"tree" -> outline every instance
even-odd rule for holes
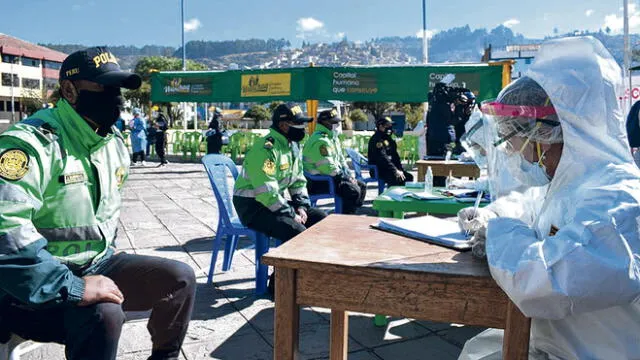
[[[21,103],[23,107],[23,111],[30,115],[41,109],[45,101],[40,91],[36,89],[22,89],[22,96]]]
[[[353,122],[364,122],[368,121],[368,116],[360,109],[353,109],[349,114],[349,119]]]
[[[361,109],[370,114],[376,119],[378,119],[382,117],[384,113],[394,108],[395,103],[389,102],[354,102],[353,104],[354,108]]]
[[[398,111],[402,111],[405,115],[407,124],[409,124],[412,129],[416,126],[419,121],[423,119],[423,105],[420,103],[399,103],[395,106]]]
[[[253,119],[255,123],[255,128],[259,128],[262,121],[268,120],[271,118],[271,114],[269,110],[263,106],[259,105],[253,105],[250,109],[245,112],[244,117]]]
[[[150,113],[149,108],[151,104],[151,89],[150,80],[153,73],[159,71],[177,71],[182,69],[182,59],[160,56],[150,56],[141,58],[136,65],[134,72],[141,76],[143,81],[140,89],[126,91],[123,95],[126,99],[130,101],[134,107],[142,108],[144,112]],[[187,60],[186,67],[188,71],[198,71],[207,70],[206,66],[200,63],[191,60]],[[176,112],[171,111],[172,105],[168,103],[160,103],[156,105],[167,107],[165,114],[169,114],[169,126],[173,126],[173,122],[177,119],[173,116]]]
[[[610,35],[611,31],[612,31],[610,27],[608,25],[605,29],[606,34],[609,35]]]

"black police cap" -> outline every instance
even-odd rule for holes
[[[393,122],[390,117],[381,117],[383,118],[379,118],[376,122],[376,126],[391,124],[393,124]]]
[[[330,109],[332,110],[327,110],[320,112],[318,116],[318,120],[319,122],[324,121],[334,124],[339,123],[343,120],[338,116],[338,113],[336,109]]]
[[[60,80],[86,80],[107,86],[111,86],[132,89],[136,89],[140,87],[141,83],[141,79],[139,75],[133,73],[122,71],[114,55],[105,47],[92,47],[71,54],[64,60],[60,70]]]
[[[273,113],[272,119],[273,123],[277,123],[281,121],[289,121],[298,124],[307,123],[312,121],[313,119],[305,116],[300,106],[296,105],[285,104],[281,104],[276,107]]]

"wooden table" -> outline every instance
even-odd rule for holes
[[[527,359],[529,340],[530,322],[508,298],[491,277],[486,263],[473,258],[469,252],[464,253],[368,228],[377,218],[348,215],[331,215],[318,224],[263,256],[264,263],[275,266],[276,276],[275,303],[274,360],[290,360],[298,358],[299,315],[301,305],[331,308],[330,359],[335,360],[347,359],[348,329],[348,311],[375,313],[449,323],[455,323],[505,329],[503,355],[505,359]]]
[[[402,200],[394,200],[385,194],[396,187],[392,187],[387,189],[381,194],[374,199],[372,207],[378,212],[378,216],[382,217],[403,219],[405,212],[413,212],[434,214],[457,215],[458,211],[467,207],[472,207],[475,203],[459,202],[453,197],[434,200],[420,200],[409,197],[407,197]],[[404,188],[408,191],[420,192],[424,189],[408,188]],[[488,202],[481,202],[479,206],[483,207],[489,204]]]
[[[428,167],[431,166],[433,174],[433,176],[448,176],[451,170],[453,176],[458,177],[468,177],[474,179],[478,178],[480,175],[480,170],[475,163],[470,163],[460,162],[456,160],[445,161],[443,160],[420,160],[416,162],[418,170],[418,181],[424,181],[426,172]]]

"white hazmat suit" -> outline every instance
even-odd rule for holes
[[[498,284],[525,315],[532,318],[530,350],[532,359],[640,359],[640,172],[633,162],[627,140],[623,116],[615,94],[621,85],[621,71],[614,59],[599,41],[590,37],[575,37],[549,41],[542,46],[527,75],[538,83],[550,97],[562,127],[563,149],[559,164],[545,196],[522,196],[531,205],[517,204],[520,209],[540,209],[529,217],[533,223],[511,217],[499,217],[488,221],[486,251],[491,274]],[[499,358],[500,338],[499,330],[488,330],[467,342],[460,359]],[[509,213],[508,202],[498,213],[502,216]],[[558,229],[553,236],[551,229]]]

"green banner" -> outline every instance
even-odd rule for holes
[[[452,86],[468,88],[475,93],[479,100],[495,98],[502,87],[502,67],[483,64],[466,65],[365,67],[316,67],[264,70],[209,72],[164,72],[154,73],[152,79],[152,102],[265,102],[277,100],[287,101],[328,100],[386,102],[426,102],[427,94],[436,84],[446,77]]]

